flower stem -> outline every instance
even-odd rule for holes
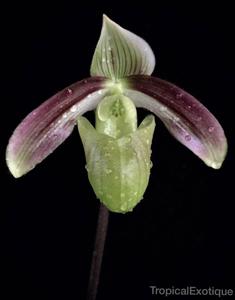
[[[92,258],[90,273],[89,281],[88,285],[87,300],[95,300],[97,294],[102,263],[102,260],[104,249],[108,226],[109,212],[107,208],[101,203],[100,205],[98,218],[97,225],[95,241],[93,253]]]

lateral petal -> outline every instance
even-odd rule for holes
[[[147,109],[156,114],[163,122],[171,134],[179,141],[205,162],[209,166],[215,169],[220,168],[223,162],[227,152],[227,141],[221,126],[215,117],[209,112],[207,108],[191,95],[175,85],[159,78],[147,76],[131,76],[122,81],[126,85],[125,95],[131,98],[137,107],[142,107]]]
[[[9,141],[6,152],[6,159],[9,169],[14,177],[20,177],[32,169],[58,147],[71,133],[76,123],[77,117],[89,110],[94,109],[102,98],[105,91],[104,86],[105,79],[101,77],[93,77],[75,83],[59,92],[50,98],[29,114],[18,126],[13,133]]]

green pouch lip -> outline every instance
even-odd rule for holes
[[[150,159],[151,145],[155,124],[154,116],[148,115],[141,123],[137,130],[131,133],[118,138],[114,138],[97,131],[85,117],[78,117],[78,128],[84,147],[86,157],[88,174],[89,180],[97,197],[110,211],[121,213],[125,213],[132,210],[139,202],[142,198],[148,184],[150,173],[151,163]]]

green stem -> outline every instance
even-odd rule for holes
[[[90,273],[89,281],[88,285],[87,300],[95,300],[97,294],[100,276],[101,271],[103,254],[107,232],[108,226],[109,212],[107,208],[101,203],[100,205],[96,233],[95,243],[92,258]]]

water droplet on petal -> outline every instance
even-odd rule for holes
[[[70,109],[71,112],[76,112],[77,108],[76,104],[75,106],[74,104]]]
[[[165,112],[163,111],[167,111],[167,107],[165,106],[161,106],[160,109],[160,111]]]
[[[112,173],[112,170],[110,169],[106,169],[105,172],[107,175]]]
[[[185,138],[186,141],[190,141],[191,140],[191,136],[190,135],[186,135]]]
[[[190,109],[191,109],[191,105],[188,105],[187,108]]]
[[[67,91],[67,92],[70,96],[73,92],[72,89],[68,88]]]
[[[181,119],[178,117],[173,117],[173,121],[176,122],[177,122]]]
[[[212,162],[211,165],[212,168],[216,169],[220,168],[221,164],[222,163]]]
[[[64,113],[62,117],[65,118],[67,118],[67,113]]]
[[[102,94],[102,90],[99,90],[98,93],[100,96]]]
[[[127,203],[126,202],[122,204],[120,208],[123,212],[124,211],[127,209]]]
[[[132,138],[129,136],[128,135],[127,141],[130,142],[132,141]]]
[[[181,99],[183,95],[182,93],[177,93],[176,95],[176,99]]]
[[[102,58],[102,62],[105,63],[106,61],[106,59],[104,58]]]
[[[211,125],[208,129],[208,130],[211,134],[213,132],[215,128],[212,126]]]

